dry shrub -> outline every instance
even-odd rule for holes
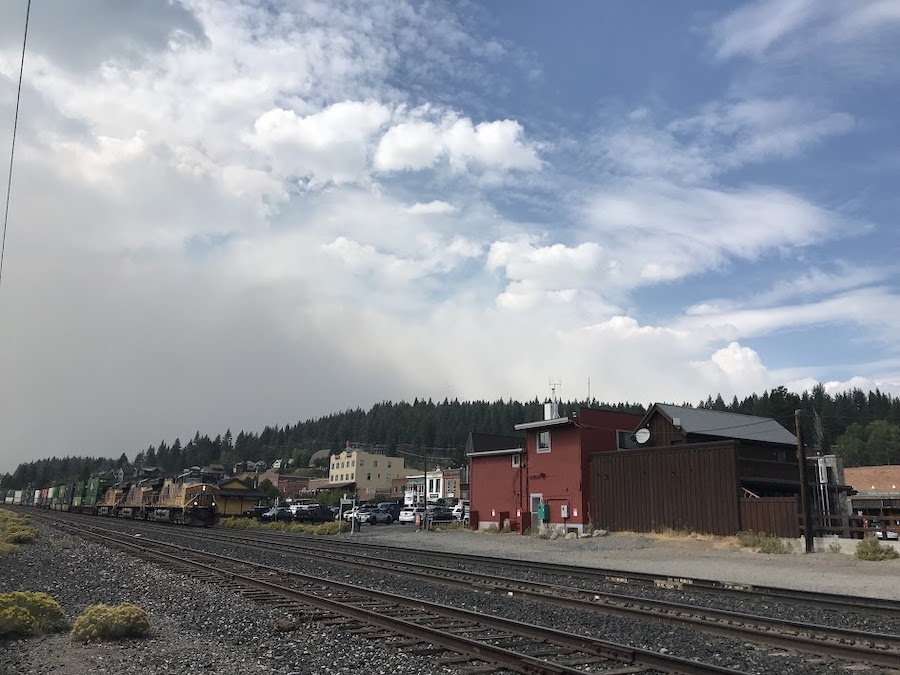
[[[39,592],[12,592],[10,593],[0,593],[0,636],[10,634],[26,634],[39,631],[51,631],[58,627],[64,616],[63,612],[59,604],[48,594]]]
[[[900,554],[894,547],[881,544],[875,537],[867,537],[860,541],[856,548],[855,558],[870,561],[883,561],[883,560],[900,558]]]
[[[103,605],[96,605],[89,607],[75,620],[71,632],[72,639],[84,642],[99,640],[113,640],[128,637],[143,637],[150,633],[149,617],[143,609],[131,603],[123,603],[115,606]]]
[[[285,532],[294,532],[319,535],[331,535],[350,530],[347,521],[330,521],[318,524],[312,523],[298,523],[280,522],[262,523],[254,519],[244,518],[221,519],[218,526],[233,529],[256,530],[263,530]]]
[[[16,553],[19,547],[14,544],[9,543],[0,541],[0,555],[10,555]]]
[[[0,540],[12,544],[30,543],[36,539],[38,535],[37,531],[33,528],[17,524],[3,530],[0,534]]]
[[[737,533],[737,538],[741,546],[752,548],[759,552],[769,554],[786,554],[794,552],[791,544],[779,538],[767,533],[745,530]]]

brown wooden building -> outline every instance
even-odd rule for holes
[[[796,456],[796,437],[773,419],[656,403],[643,418],[635,431],[633,449],[594,455],[592,459],[593,507],[592,519],[596,527],[615,530],[652,531],[666,528],[729,535],[744,529],[752,529],[786,537],[799,537],[798,518],[799,472]]]

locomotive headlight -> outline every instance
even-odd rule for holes
[[[214,507],[216,506],[216,502],[213,501],[212,504],[213,508]]]
[[[193,503],[193,507],[194,506],[196,507],[197,505],[197,501],[194,501]]]

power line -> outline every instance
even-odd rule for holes
[[[0,283],[2,283],[2,278],[3,262],[5,254],[5,246],[8,222],[15,149],[16,136],[24,68],[24,63],[30,14],[31,0],[27,0],[25,26],[22,47],[22,52],[20,62],[20,70],[17,89],[10,157],[3,228],[2,241],[2,245],[0,245]]]

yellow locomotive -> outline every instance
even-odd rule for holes
[[[115,517],[209,527],[216,523],[218,516],[219,489],[214,480],[196,470],[190,470],[178,476],[138,480],[128,484],[109,487],[98,505],[97,514]]]

